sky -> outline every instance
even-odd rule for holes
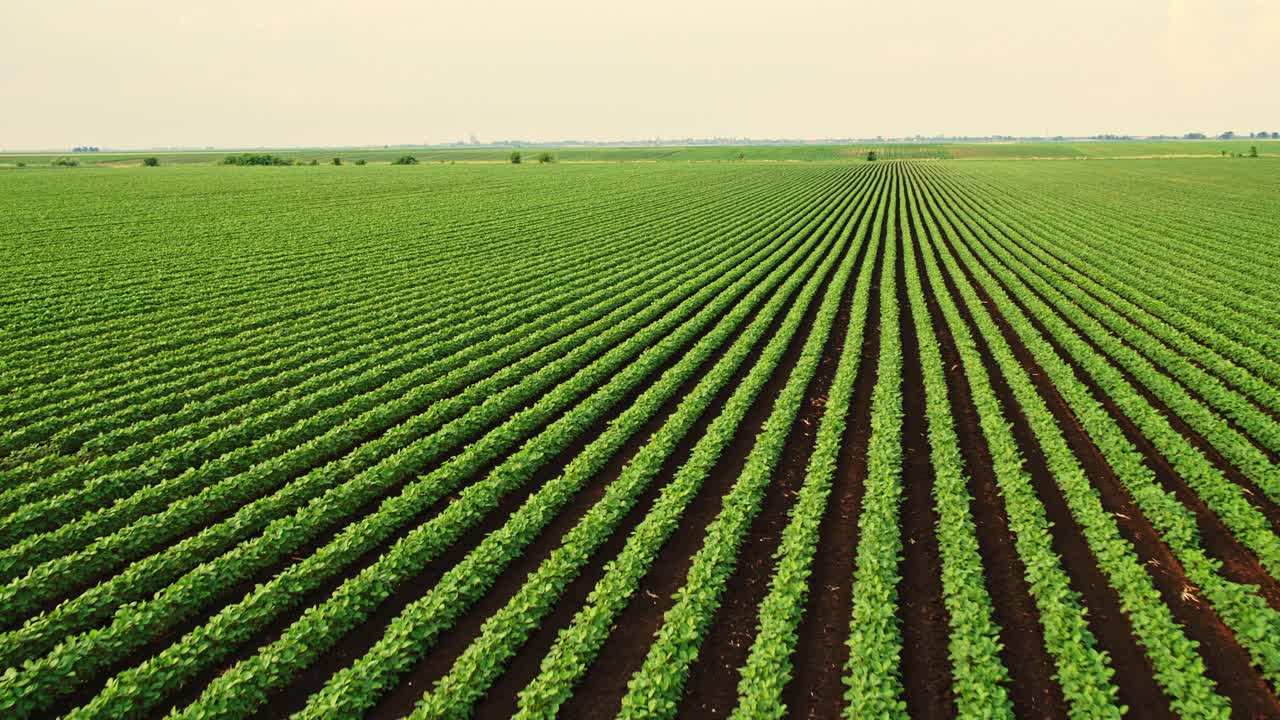
[[[362,0],[221,0],[212,3],[159,0],[1,0],[0,10],[0,150],[57,149],[81,144],[115,148],[323,146],[442,143],[464,139],[595,140],[706,137],[807,138],[937,135],[1088,135],[1280,130],[1280,0],[798,0],[763,2],[752,0],[469,0],[465,2]]]

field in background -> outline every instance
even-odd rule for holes
[[[522,148],[525,163],[535,162],[536,155],[546,149],[560,162],[724,162],[741,159],[754,162],[864,161],[868,151],[875,150],[881,159],[1030,159],[1138,158],[1154,156],[1220,156],[1222,152],[1247,154],[1254,145],[1262,155],[1280,155],[1280,140],[1241,140],[1027,143],[838,145],[787,145],[600,148]],[[327,164],[336,156],[349,164],[360,158],[375,164],[388,163],[404,155],[414,155],[420,162],[507,163],[511,148],[448,148],[442,149],[394,148],[390,149],[307,149],[259,150],[291,160]],[[69,157],[85,165],[133,167],[140,165],[144,157],[157,157],[163,165],[217,165],[233,150],[190,152],[115,152],[47,154],[0,154],[0,168],[13,167],[21,161],[31,167],[46,166],[56,158]]]
[[[397,717],[861,717],[1280,717],[1280,177],[1272,160],[974,162],[655,163],[512,165],[107,169],[0,173],[0,505],[0,716]],[[721,160],[729,148],[586,151],[580,159],[686,153]]]

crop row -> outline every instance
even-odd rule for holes
[[[934,245],[948,267],[968,309],[995,362],[1012,391],[1044,455],[1050,474],[1066,499],[1071,514],[1080,527],[1096,563],[1116,591],[1136,637],[1144,647],[1159,682],[1171,699],[1171,706],[1183,717],[1229,717],[1229,703],[1216,693],[1193,643],[1184,635],[1130,544],[1122,538],[1114,517],[1104,509],[1097,492],[1065,440],[1053,416],[967,280],[939,241]],[[928,196],[924,200],[931,214],[937,213],[944,229],[955,229],[950,216],[953,209]]]
[[[332,491],[313,502],[296,518],[283,518],[269,526],[264,536],[165,588],[158,597],[141,608],[126,607],[110,627],[121,629],[121,648],[137,643],[140,612],[145,612],[155,622],[171,623],[176,618],[164,608],[180,609],[184,592],[211,599],[211,584],[208,577],[215,567],[222,567],[233,576],[243,577],[255,565],[260,567],[272,557],[282,557],[316,531],[298,532],[302,528],[328,525],[376,497],[408,468],[421,466],[431,447],[445,448],[438,441],[415,449],[413,445],[397,452],[387,460],[356,477],[356,482],[338,487],[338,491],[350,487],[343,500]],[[770,264],[731,259],[706,268],[700,276],[685,282],[670,296],[677,299],[694,290],[693,295],[669,313],[666,305],[655,305],[626,323],[600,333],[566,357],[590,358],[597,347],[610,350],[592,365],[589,377],[600,377],[633,354],[632,348],[640,348],[684,317],[705,299],[717,298],[716,303],[728,302],[732,297],[716,295],[719,290],[752,267],[753,272],[764,272]],[[571,407],[577,397],[590,386],[581,374],[517,415],[431,475],[452,485],[467,477],[459,469],[478,466],[535,429],[558,408]],[[350,542],[373,543],[390,532],[397,517],[403,522],[404,503],[389,502],[384,513],[375,513],[348,530],[328,546],[330,550],[305,563],[308,567],[327,562],[336,569],[354,559],[347,550]],[[274,599],[272,594],[287,591],[298,576],[295,565],[285,574],[249,598],[250,607],[283,609],[281,602],[252,602],[256,599]],[[487,399],[468,414],[477,418],[473,423],[500,416],[502,402],[527,402],[508,392]],[[71,646],[89,641],[92,646],[111,646],[108,630],[58,647],[47,661],[64,666],[53,659],[70,651]],[[562,362],[548,365],[523,384],[532,388],[557,376],[551,369],[558,364],[573,367]],[[420,487],[417,500],[422,503],[425,494],[443,495],[440,483],[418,482],[405,488]],[[635,327],[656,316],[660,318],[639,335],[619,344]],[[84,660],[99,664],[103,654],[75,653]],[[173,646],[159,658],[177,657],[182,646]],[[303,573],[301,577],[319,582],[319,573]],[[385,525],[380,533],[370,532],[379,520]],[[272,550],[264,556],[259,550],[248,554],[255,547]],[[778,251],[765,249],[765,254],[778,258]],[[781,238],[767,244],[780,249]],[[456,422],[445,426],[445,430],[458,427]],[[238,558],[255,559],[246,565]],[[705,310],[696,317],[709,317]]]
[[[608,315],[596,325],[589,325],[581,338],[573,335],[531,354],[523,344],[514,345],[507,359],[516,361],[488,380],[468,387],[464,393],[440,400],[341,461],[334,461],[287,484],[275,494],[245,506],[226,522],[211,527],[118,576],[71,603],[79,606],[92,597],[119,599],[134,597],[139,588],[159,589],[176,574],[210,558],[302,504],[343,483],[365,469],[377,465],[441,427],[466,427],[446,424],[455,417],[501,417],[502,408],[518,408],[554,380],[586,360],[606,344],[597,342],[581,348],[582,340],[605,330],[649,302],[644,295],[623,306],[616,319]],[[48,586],[55,596],[75,587],[77,577],[88,578],[117,566],[127,547],[146,547],[205,514],[218,496],[206,493],[170,507],[166,512],[148,518],[145,528],[135,525],[90,548],[90,554],[81,553],[42,567],[29,583],[25,577],[6,589],[6,596],[15,601],[40,602],[40,588]],[[60,607],[56,612],[65,618],[86,613],[92,617],[112,607],[113,601],[92,603],[93,613],[82,607]],[[251,474],[231,479],[234,487],[256,488],[264,480]],[[437,388],[431,382],[410,395],[430,393]],[[400,410],[390,406],[371,416],[375,419]],[[520,380],[515,386],[497,394],[510,380]],[[435,453],[445,452],[450,446],[442,444]],[[471,436],[454,432],[459,441]],[[347,431],[341,426],[330,432],[342,433]],[[305,445],[301,450],[310,451],[317,449]],[[531,371],[541,368],[541,372],[530,376]]]
[[[1191,580],[1204,591],[1226,623],[1236,631],[1238,639],[1267,676],[1275,678],[1277,651],[1272,638],[1277,627],[1277,614],[1252,587],[1229,581],[1220,574],[1221,562],[1210,558],[1201,547],[1195,517],[1167,490],[1159,486],[1153,473],[1104,407],[1092,396],[1072,370],[1005,294],[1002,286],[970,255],[966,261],[1006,318],[1049,376],[1097,447],[1167,546],[1175,553]],[[1107,372],[1106,362],[1100,356],[1088,354],[1087,347],[1077,341],[1063,346],[1081,351],[1075,357],[1094,377]],[[955,246],[962,256],[967,253],[966,243]],[[1123,393],[1123,386],[1112,383],[1113,392]],[[1177,457],[1184,457],[1193,450],[1188,446]],[[1137,405],[1130,390],[1130,408]],[[959,231],[963,237],[967,229],[962,224]]]
[[[507,307],[513,321],[496,323],[492,331],[484,331],[482,323],[446,342],[425,340],[417,344],[425,352],[414,355],[415,344],[394,348],[381,354],[386,361],[354,376],[349,369],[319,385],[319,395],[298,397],[275,413],[247,417],[248,421],[200,440],[187,441],[142,465],[139,471],[159,481],[183,466],[222,457],[220,461],[229,463],[232,473],[279,452],[278,448],[304,443],[336,420],[360,413],[360,407],[373,407],[396,398],[426,378],[444,374],[493,349],[510,347],[510,340],[496,334],[505,331],[516,336],[584,309],[603,312],[611,310],[611,298],[624,298],[617,290],[635,282],[671,281],[666,276],[692,253],[686,250],[654,258],[654,265],[639,274],[624,268],[616,278],[609,275],[610,267],[584,266],[583,273],[596,273],[600,279],[585,288],[593,293],[575,300],[568,289],[528,309]],[[93,507],[115,498],[134,483],[135,473],[119,471],[102,476],[93,475],[109,457],[43,479],[40,488],[52,484],[74,488],[85,479],[93,477],[93,483],[78,494],[93,493],[86,499],[65,493],[28,508],[24,513],[42,518],[30,522],[19,516],[7,522],[30,531],[54,526]],[[18,495],[28,503],[33,497],[16,489],[5,495]],[[143,452],[165,445],[157,440],[139,449]],[[178,440],[186,439],[191,429],[173,431]],[[276,428],[289,428],[284,437]],[[431,364],[433,358],[449,362]],[[244,443],[258,437],[256,443]]]

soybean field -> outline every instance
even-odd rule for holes
[[[1280,173],[1273,158],[1022,161],[848,158],[841,161],[292,167],[27,168],[0,173],[0,643],[0,717],[591,718],[1280,718]]]

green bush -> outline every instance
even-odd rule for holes
[[[148,157],[143,159],[143,166],[150,167],[155,167],[160,165],[158,157]]]
[[[354,164],[358,166],[363,166],[367,164],[367,160],[366,160],[362,158],[354,161]]]
[[[511,164],[521,164],[522,160],[521,152],[517,151],[514,151],[510,154],[509,159]]]
[[[259,153],[242,153],[237,155],[229,155],[224,158],[223,165],[255,166],[286,166],[292,164],[288,159],[269,154]]]
[[[539,153],[536,160],[540,163],[549,163],[554,162],[554,156],[550,152],[544,151]]]
[[[411,155],[404,155],[391,162],[392,165],[415,165],[419,163],[416,157]]]
[[[342,161],[340,157],[334,157],[332,160],[332,165],[336,166],[340,166],[342,165]]]
[[[78,160],[62,157],[53,160],[50,166],[57,167],[77,167],[79,164]]]

